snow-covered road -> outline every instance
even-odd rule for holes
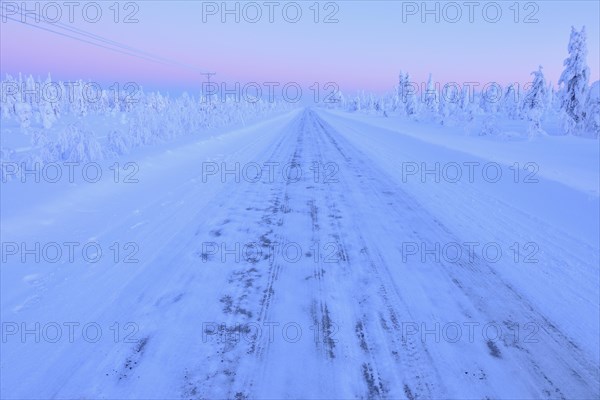
[[[94,184],[62,185],[5,185],[2,196],[2,243],[17,243],[20,249],[2,247],[2,398],[597,398],[599,394],[598,255],[597,222],[586,219],[597,215],[598,198],[541,177],[535,185],[521,185],[503,165],[506,179],[492,183],[478,179],[454,183],[408,172],[421,162],[459,163],[479,161],[463,153],[356,121],[325,110],[300,109],[236,131],[136,159],[138,184],[121,184],[108,179]],[[96,263],[85,262],[76,250],[73,262],[64,255],[53,263],[24,253],[22,248],[67,243],[97,243],[103,252]],[[571,203],[564,226],[560,210],[530,206],[559,190]]]

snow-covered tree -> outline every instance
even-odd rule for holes
[[[499,110],[502,98],[502,89],[500,85],[494,83],[484,89],[481,94],[480,102],[480,106],[483,111],[487,113],[495,113]]]
[[[563,115],[563,122],[566,133],[573,134],[579,134],[584,128],[586,116],[585,104],[587,99],[587,94],[590,72],[586,62],[587,52],[585,27],[579,32],[572,27],[568,48],[569,56],[564,62],[565,69],[562,74],[558,82],[561,88],[561,108]]]
[[[432,75],[430,72],[426,88],[424,95],[424,103],[426,111],[429,117],[433,117],[436,116],[439,110],[439,95],[435,87],[435,85],[432,79]]]
[[[17,97],[20,90],[18,82],[10,75],[6,75],[6,79],[2,83],[2,95],[0,101],[0,107],[2,111],[2,117],[7,119],[16,114],[16,105],[19,101],[18,97]]]
[[[531,87],[524,97],[522,105],[522,112],[529,122],[529,127],[528,132],[530,137],[545,133],[541,127],[541,120],[547,105],[547,88],[541,65],[537,71],[532,72],[534,79]]]
[[[413,85],[410,80],[410,75],[407,73],[403,75],[401,71],[400,76],[400,80],[398,88],[398,96],[400,100],[401,104],[401,114],[409,116],[412,116],[416,114],[418,110],[417,101]]]
[[[600,138],[600,81],[595,81],[591,86],[588,95],[586,110],[587,119],[586,124],[586,129],[589,135],[590,135],[594,138]]]
[[[55,113],[55,109],[52,102],[56,102],[58,97],[56,93],[56,89],[53,85],[49,74],[44,84],[42,92],[43,94],[39,100],[39,110],[41,117],[42,123],[45,129],[50,129],[57,119],[57,117]]]
[[[123,135],[121,131],[117,130],[112,130],[108,136],[108,151],[116,155],[127,154],[130,150],[130,144],[127,136]]]
[[[35,111],[39,102],[40,96],[40,85],[38,81],[37,83],[31,74],[25,81],[25,86],[19,85],[20,90],[22,90],[21,95],[21,100],[31,106],[32,111]]]
[[[482,135],[496,135],[498,132],[497,112],[499,111],[502,97],[502,89],[499,85],[494,83],[483,90],[480,95],[479,103],[480,109],[484,112],[482,129],[480,133]]]
[[[515,84],[510,84],[508,87],[502,100],[504,113],[511,119],[515,119],[519,118],[519,94],[515,88]]]
[[[42,123],[45,129],[50,129],[56,120],[56,117],[51,103],[45,101],[41,104],[40,109],[40,110],[42,121]]]
[[[361,109],[361,100],[359,96],[358,97],[357,95],[351,103],[350,107],[350,111],[360,111]]]
[[[479,113],[479,108],[477,104],[477,98],[476,93],[472,92],[468,86],[464,85],[460,93],[460,96],[458,100],[458,110],[461,120],[468,123],[474,120],[475,116]]]
[[[396,88],[395,101],[394,100],[395,105],[395,109],[399,110],[400,115],[405,115],[406,111],[403,100],[405,84],[405,76],[402,69],[399,74],[398,80],[398,84]]]
[[[168,140],[187,134],[194,134],[204,129],[235,123],[245,123],[268,113],[290,109],[291,104],[283,102],[266,102],[262,100],[251,104],[230,99],[225,102],[215,102],[209,104],[186,94],[174,99],[160,93],[146,93],[140,88],[133,99],[127,87],[107,90],[97,89],[98,85],[88,84],[81,80],[67,83],[53,81],[49,75],[45,80],[19,74],[17,79],[7,75],[2,82],[3,93],[0,97],[0,111],[3,127],[13,125],[20,126],[22,134],[26,134],[31,144],[29,151],[16,153],[5,147],[0,148],[0,160],[24,161],[28,166],[38,163],[43,164],[60,161],[97,161],[107,156],[111,157],[127,153],[136,147]],[[379,104],[380,111],[385,111],[388,98],[384,97],[369,102],[373,105]],[[102,120],[102,124],[93,124],[99,130],[98,135],[86,127],[87,118],[95,122]],[[70,122],[77,121],[74,125],[60,124],[62,118]],[[336,93],[342,102],[346,102],[341,93]],[[108,140],[98,140],[102,135]],[[360,100],[366,104],[370,101]]]
[[[346,102],[345,96],[343,94],[340,90],[337,90],[336,92],[332,94],[330,100],[327,104],[327,107],[330,108],[338,107]]]
[[[86,130],[78,124],[74,124],[67,127],[60,135],[56,146],[60,159],[64,161],[75,162],[85,162],[103,159],[103,154],[101,146],[93,132]]]
[[[28,133],[28,129],[31,125],[33,121],[33,117],[32,106],[27,102],[17,102],[15,105],[15,109],[16,113],[20,126],[24,133]]]
[[[547,93],[545,101],[546,103],[546,107],[545,107],[547,111],[553,110],[555,99],[556,94],[555,92],[554,85],[550,82],[548,82],[547,85],[546,89],[546,93]]]
[[[456,84],[447,84],[441,89],[440,94],[439,113],[442,119],[441,122],[443,125],[456,118],[457,111],[459,108],[459,104],[461,96],[461,91],[460,87]]]

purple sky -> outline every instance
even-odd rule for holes
[[[300,5],[302,16],[297,23],[287,22],[284,18],[294,19],[295,7],[289,2],[280,2],[273,12],[274,23],[269,22],[269,8],[259,1],[262,18],[255,24],[243,19],[254,18],[257,9],[240,5],[240,24],[234,21],[235,15],[225,15],[227,21],[223,24],[221,10],[214,15],[202,14],[215,4],[219,8],[222,2],[140,1],[124,10],[126,2],[120,2],[119,23],[114,22],[113,1],[101,2],[102,17],[95,23],[84,20],[83,3],[73,13],[74,22],[69,22],[68,8],[62,7],[61,23],[164,57],[197,66],[198,70],[161,64],[125,55],[60,36],[10,20],[1,22],[1,73],[24,73],[44,76],[49,72],[58,79],[88,79],[104,82],[121,82],[134,81],[145,87],[194,90],[205,79],[199,71],[216,71],[216,81],[297,82],[303,84],[335,82],[345,91],[364,90],[385,91],[394,86],[400,69],[410,72],[415,81],[425,81],[430,71],[438,82],[527,82],[531,72],[541,64],[548,80],[556,84],[566,57],[570,27],[586,25],[588,36],[588,63],[592,72],[592,81],[599,79],[599,1],[567,1],[519,2],[518,16],[513,1],[497,2],[502,13],[497,23],[489,22],[496,17],[496,7],[490,2],[481,2],[472,11],[473,22],[469,22],[469,7],[452,8],[441,2],[438,7],[440,22],[436,23],[434,14],[422,15],[421,2],[363,1],[321,2],[317,24],[312,1],[294,3]],[[39,12],[53,19],[56,10],[39,5]],[[13,5],[21,2],[2,1],[4,14],[9,14]],[[122,23],[123,19],[134,10],[137,23]],[[55,26],[28,20],[32,25],[58,30]],[[337,23],[324,23],[323,19],[333,12]],[[462,14],[455,24],[447,21],[456,17],[458,9]],[[92,19],[95,13],[92,6],[86,15]],[[539,22],[524,23],[527,15]],[[427,7],[434,9],[436,3],[430,2]],[[33,10],[35,2],[27,4]]]

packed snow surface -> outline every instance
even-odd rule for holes
[[[75,165],[75,179],[36,183],[18,178],[2,183],[1,354],[1,398],[321,398],[599,398],[599,239],[598,142],[569,136],[541,136],[532,140],[505,140],[454,133],[452,128],[323,109],[296,109],[238,129],[228,128],[202,138],[188,137],[97,162],[104,175],[96,182],[87,182]]]

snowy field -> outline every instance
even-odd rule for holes
[[[0,225],[1,245],[0,290],[0,399],[600,399],[600,85],[586,64],[586,30],[573,28],[559,82],[548,82],[541,67],[534,70],[527,88],[496,84],[488,91],[451,90],[430,78],[420,84],[404,72],[389,78],[392,89],[385,92],[332,90],[316,101],[291,102],[288,97],[239,97],[191,90],[175,93],[141,88],[109,90],[87,80],[67,82],[44,75],[2,73],[0,111]]]
[[[3,391],[9,398],[235,398],[353,398],[357,397],[422,398],[592,398],[598,388],[598,185],[598,148],[584,138],[546,137],[535,142],[503,141],[464,135],[409,121],[313,108],[289,111],[242,128],[216,130],[209,138],[187,138],[172,146],[158,145],[98,164],[105,175],[96,183],[79,177],[84,164],[73,164],[73,183],[65,174],[59,183],[37,182],[32,174],[3,185],[2,230],[4,262],[2,271]],[[537,164],[539,171],[528,171],[526,163]],[[122,171],[115,180],[115,161]]]

